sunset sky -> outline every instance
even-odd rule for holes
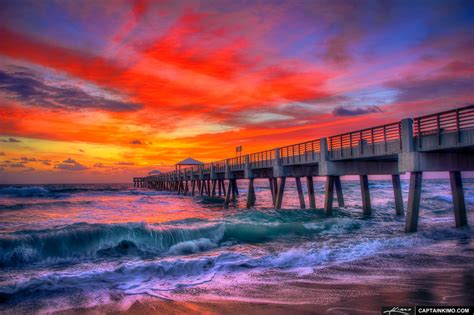
[[[247,153],[317,138],[474,103],[474,1],[180,1],[4,1],[0,1],[0,183],[69,182],[129,182],[132,176],[143,175],[154,169],[166,170],[173,163],[190,156],[206,162],[233,156],[238,145]]]

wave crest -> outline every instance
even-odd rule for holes
[[[223,225],[210,225],[198,228],[180,227],[172,227],[168,228],[140,223],[116,224],[112,225],[79,223],[56,229],[49,229],[37,231],[25,231],[13,233],[0,237],[0,266],[19,266],[32,263],[57,263],[85,259],[90,259],[107,256],[125,256],[129,255],[144,256],[151,256],[162,255],[172,249],[173,253],[193,251],[191,249],[185,250],[186,247],[191,248],[185,242],[202,239],[208,240],[209,244],[217,244],[223,237]],[[196,245],[195,250],[212,248],[208,245],[204,246]]]
[[[10,187],[0,188],[0,195],[15,197],[40,197],[48,195],[50,192],[49,190],[43,187],[35,186],[31,187]]]

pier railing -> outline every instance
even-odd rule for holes
[[[320,139],[317,139],[297,144],[286,146],[280,148],[280,156],[282,164],[283,165],[301,164],[318,162],[320,157]]]
[[[401,152],[401,123],[398,122],[341,134],[329,137],[328,142],[328,149],[332,160],[367,157],[396,154]]]
[[[229,169],[232,171],[239,171],[244,170],[245,166],[245,156],[239,156],[237,157],[236,157],[228,159]]]
[[[219,160],[221,161],[213,162],[214,167],[214,171],[217,172],[225,172],[225,170],[226,160]]]
[[[249,159],[250,167],[255,169],[262,168],[268,168],[273,166],[273,162],[275,158],[275,149],[270,149],[272,150],[268,150],[255,153],[249,155]]]
[[[447,145],[454,143],[461,145],[467,137],[463,137],[463,135],[470,131],[474,131],[474,104],[466,107],[442,112],[418,117],[414,118],[414,124],[413,128],[416,145],[419,151],[423,151],[443,148]]]

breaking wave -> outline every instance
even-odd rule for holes
[[[33,263],[43,263],[50,264],[109,257],[126,256],[150,257],[176,255],[186,255],[201,252],[221,246],[223,242],[232,241],[242,243],[259,243],[282,238],[298,237],[319,234],[350,232],[360,228],[360,223],[348,219],[343,221],[331,220],[318,223],[306,224],[295,222],[262,224],[258,223],[226,222],[214,223],[210,221],[202,220],[198,227],[190,225],[188,220],[165,225],[151,225],[143,223],[108,224],[96,224],[78,223],[63,227],[36,231],[20,231],[0,236],[0,266],[20,266]]]

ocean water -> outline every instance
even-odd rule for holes
[[[342,181],[346,208],[335,208],[334,217],[326,217],[322,211],[324,182],[315,182],[317,210],[300,209],[294,181],[287,183],[282,210],[272,210],[268,181],[256,180],[257,207],[246,210],[246,182],[240,180],[238,200],[224,211],[222,198],[178,196],[174,193],[134,188],[126,184],[0,186],[0,311],[15,311],[40,310],[46,312],[77,307],[87,307],[129,297],[152,296],[164,299],[188,299],[201,290],[214,298],[218,296],[215,292],[226,291],[225,299],[262,300],[237,288],[249,287],[255,282],[276,284],[285,274],[292,278],[324,273],[327,268],[343,267],[358,261],[368,261],[367,268],[377,269],[380,275],[387,276],[391,267],[383,257],[396,256],[404,263],[403,257],[414,251],[427,258],[423,268],[443,269],[447,265],[471,273],[474,255],[473,232],[471,228],[455,229],[449,181],[445,180],[424,180],[418,233],[403,234],[405,217],[395,215],[391,181],[369,181],[373,213],[370,217],[362,216],[359,181]],[[469,224],[473,226],[474,181],[466,178],[464,185]],[[265,298],[270,302],[284,302],[291,294]],[[333,274],[331,282],[342,281],[348,277],[346,272],[339,277]],[[408,183],[404,180],[402,186],[406,208]],[[299,296],[301,304],[308,298]]]

